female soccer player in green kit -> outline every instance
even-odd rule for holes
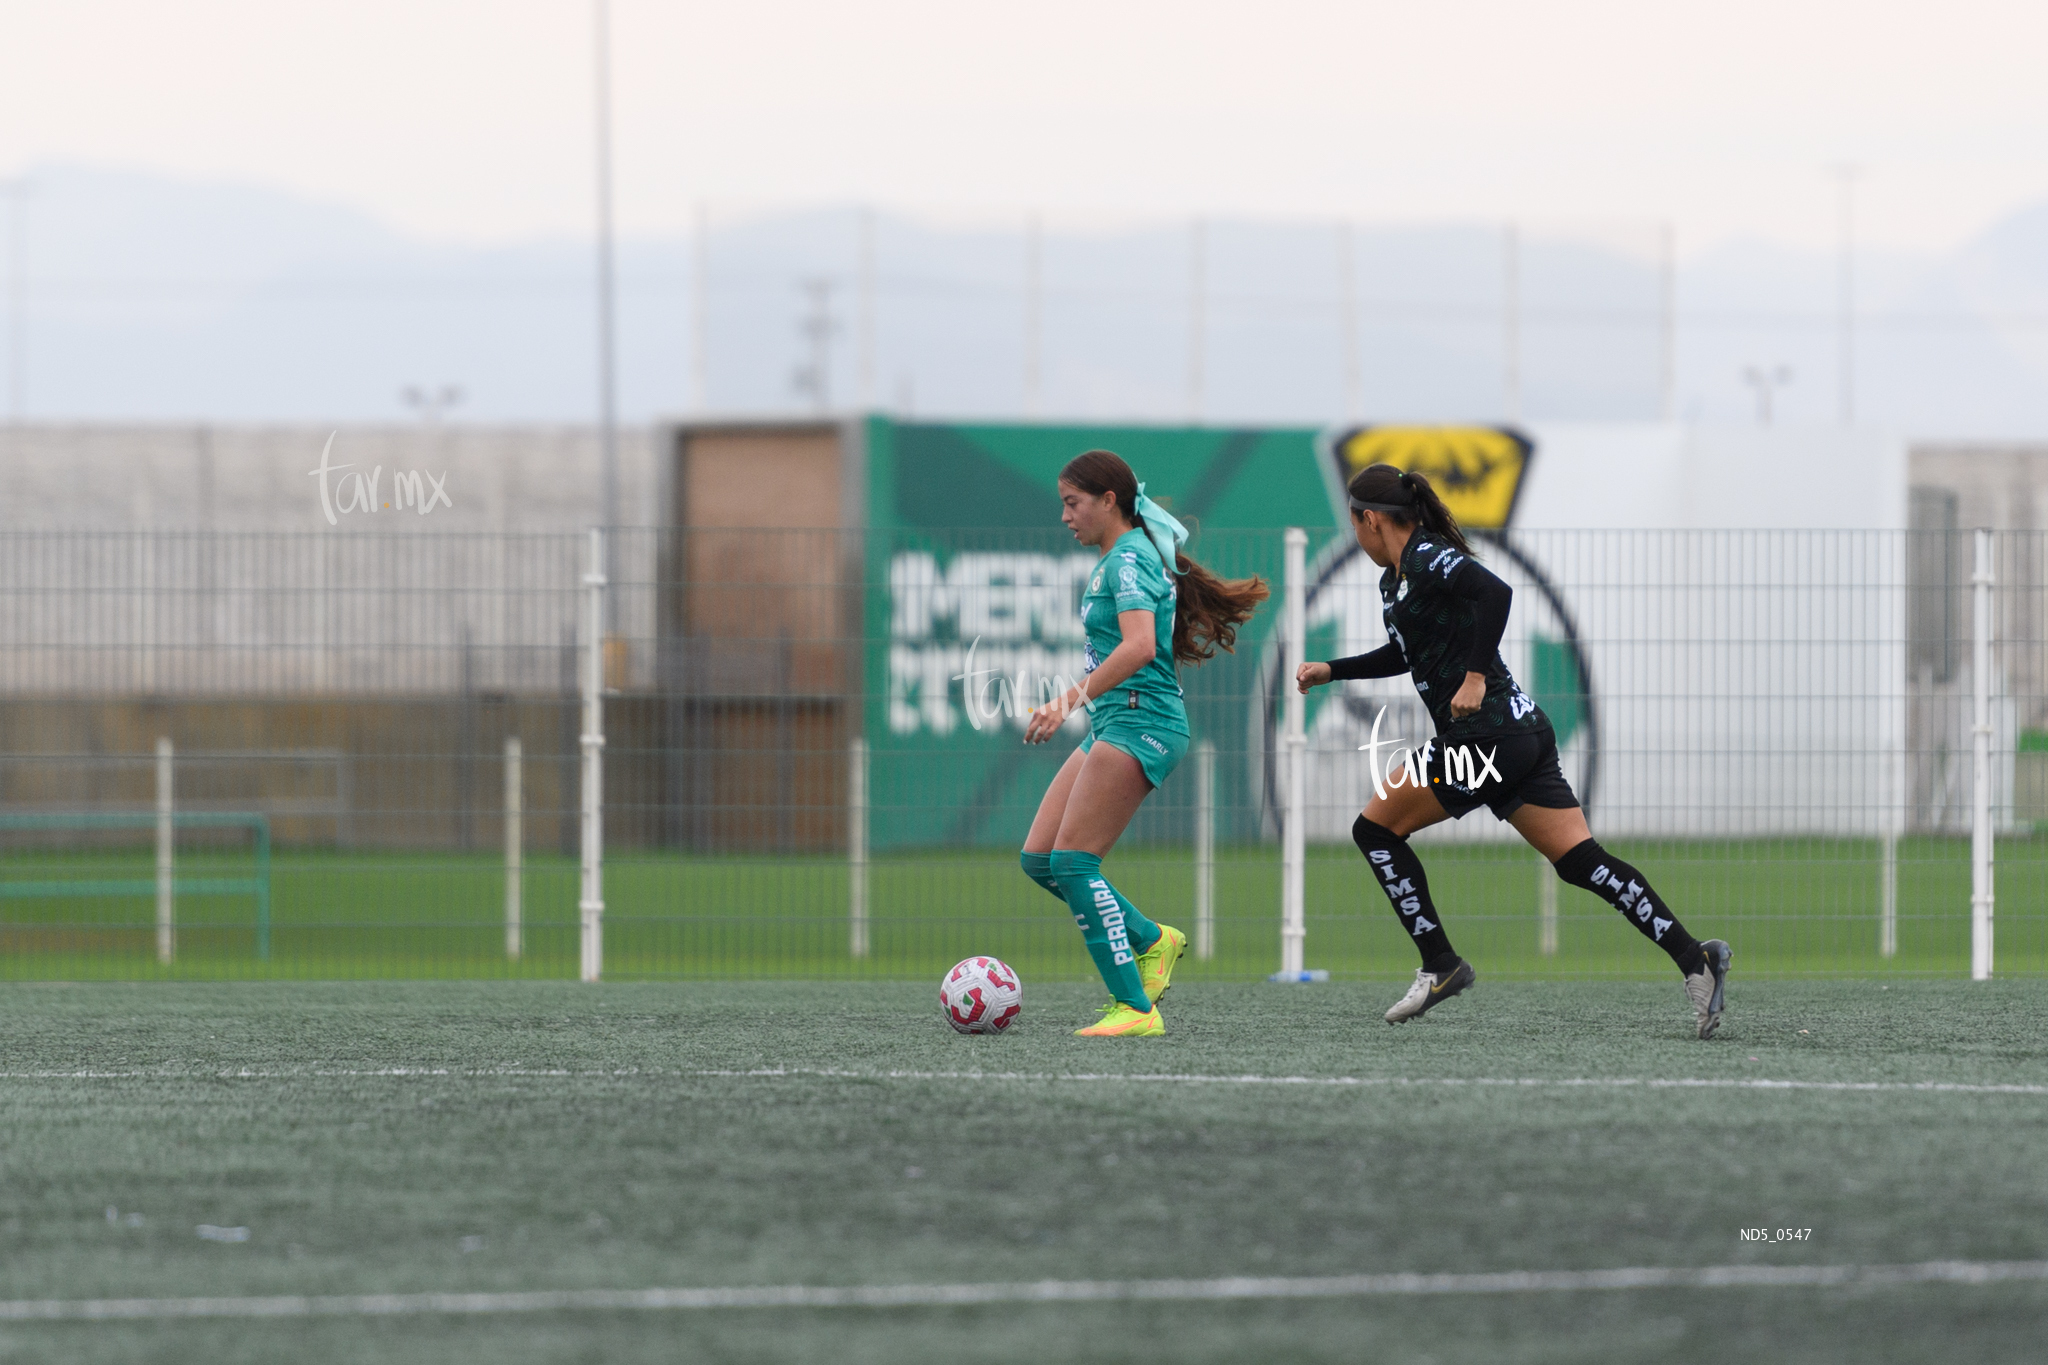
[[[1076,1031],[1083,1037],[1161,1036],[1165,1029],[1157,1004],[1188,941],[1180,930],[1151,922],[1110,885],[1100,865],[1149,793],[1165,781],[1189,746],[1189,723],[1174,669],[1177,663],[1197,664],[1233,647],[1237,629],[1269,594],[1262,579],[1220,580],[1178,550],[1188,532],[1150,498],[1122,458],[1098,449],[1068,462],[1058,480],[1063,522],[1080,542],[1102,553],[1082,601],[1086,677],[1032,712],[1024,742],[1036,744],[1050,740],[1077,707],[1087,707],[1090,732],[1056,775],[1042,799],[1020,857],[1025,874],[1068,905],[1113,999],[1097,1024]]]
[[[1348,485],[1350,516],[1357,543],[1384,572],[1379,583],[1389,644],[1359,657],[1301,664],[1296,681],[1301,691],[1336,680],[1410,675],[1438,730],[1412,766],[1422,785],[1389,780],[1354,823],[1354,839],[1424,959],[1408,994],[1384,1015],[1389,1024],[1405,1022],[1464,990],[1476,979],[1473,967],[1454,952],[1430,896],[1425,872],[1407,837],[1419,829],[1487,807],[1552,862],[1560,880],[1598,894],[1670,956],[1681,971],[1699,1039],[1710,1038],[1721,1020],[1731,948],[1721,940],[1695,941],[1641,871],[1604,849],[1594,838],[1559,763],[1551,722],[1510,676],[1498,649],[1508,619],[1512,589],[1475,560],[1463,533],[1425,476],[1380,463],[1360,471]]]

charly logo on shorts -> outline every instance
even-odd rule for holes
[[[1139,737],[1143,742],[1150,746],[1162,756],[1168,753],[1167,747],[1151,735],[1141,733]]]

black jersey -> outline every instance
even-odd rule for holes
[[[1485,694],[1480,708],[1468,717],[1453,718],[1451,701],[1463,682],[1474,645],[1477,608],[1451,589],[1460,574],[1475,568],[1469,555],[1417,528],[1396,564],[1384,570],[1380,582],[1384,622],[1390,638],[1400,650],[1420,696],[1433,719],[1440,737],[1451,741],[1534,731],[1550,726],[1548,718],[1515,682],[1496,648],[1484,668]]]

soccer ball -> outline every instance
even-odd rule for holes
[[[948,972],[941,982],[940,1001],[947,1021],[955,1031],[964,1034],[1000,1034],[1015,1022],[1021,1011],[1021,981],[1016,972],[995,957],[979,956],[964,959]]]

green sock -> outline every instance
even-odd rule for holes
[[[1124,911],[1126,929],[1136,952],[1141,955],[1157,944],[1163,935],[1161,928],[1141,912],[1119,891],[1112,887],[1119,905]]]
[[[1135,965],[1137,953],[1131,942],[1124,903],[1100,872],[1101,860],[1097,855],[1079,851],[1055,850],[1051,855],[1051,868],[1083,933],[1084,941],[1111,995],[1120,1002],[1147,1014],[1152,1008]]]
[[[1051,871],[1052,855],[1048,853],[1035,853],[1027,850],[1020,853],[1020,863],[1025,874],[1051,894],[1065,901],[1065,895]]]

